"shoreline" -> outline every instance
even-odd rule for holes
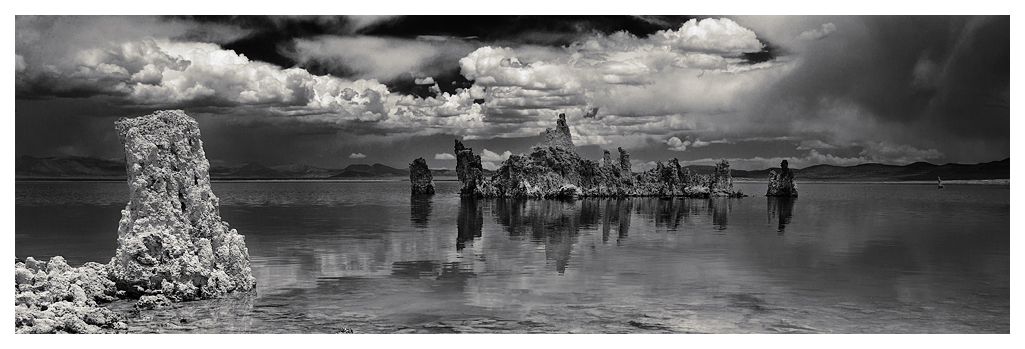
[[[386,177],[381,179],[325,179],[317,178],[299,179],[295,178],[271,179],[248,179],[244,178],[234,179],[211,179],[211,182],[225,183],[230,182],[338,182],[342,183],[381,182],[408,182],[409,180],[403,177]],[[796,184],[818,184],[822,183],[835,184],[898,184],[935,185],[936,181],[911,180],[907,181],[893,180],[868,180],[846,179],[795,179]],[[122,182],[128,179],[96,178],[16,178],[14,182]],[[942,181],[944,185],[1010,185],[1010,179],[954,179]],[[734,177],[734,183],[768,183],[768,179],[754,179],[739,177]],[[458,179],[435,179],[435,182],[458,182]]]

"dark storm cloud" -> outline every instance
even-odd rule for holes
[[[335,35],[349,35],[374,24],[376,16],[211,16],[169,16],[168,19],[187,21],[203,24],[214,24],[229,27],[237,27],[249,33],[235,40],[223,43],[222,47],[245,55],[250,59],[274,64],[284,68],[295,66],[297,62],[282,53],[282,48],[287,49],[296,38],[304,38],[330,34]],[[186,33],[176,38],[183,40],[198,39],[193,33]],[[313,69],[309,71],[316,75],[322,75],[329,72]],[[381,21],[391,17],[381,17]]]
[[[781,68],[779,78],[765,81],[760,96],[754,97],[744,111],[746,122],[727,136],[742,137],[788,135],[803,141],[821,141],[835,148],[806,150],[805,160],[839,164],[863,162],[904,163],[917,161],[974,163],[1004,159],[1010,156],[1010,115],[1008,107],[1010,78],[1010,18],[1006,16],[801,16],[797,17],[741,16],[733,19],[758,33],[760,40],[778,48],[776,61]],[[857,157],[839,157],[849,153],[857,149]]]
[[[424,35],[460,37],[474,37],[481,41],[498,44],[560,46],[565,46],[595,33],[610,34],[620,31],[625,31],[638,36],[645,36],[664,29],[677,28],[692,17],[682,16],[652,16],[646,17],[620,16],[475,16],[459,15],[461,16],[414,16],[399,18],[360,32],[367,35],[413,38]]]
[[[770,61],[776,58],[780,55],[784,55],[787,53],[778,46],[766,41],[765,39],[759,39],[764,45],[763,50],[756,52],[745,52],[740,56],[744,59],[744,63],[751,64],[761,63]]]
[[[113,125],[119,117],[144,115],[150,112],[125,108],[103,98],[54,98],[45,100],[16,99],[14,105],[16,116],[15,154],[38,156],[89,156],[107,159],[116,159],[123,158],[124,154]],[[20,117],[28,114],[32,117]]]
[[[811,45],[802,55],[803,63],[787,80],[771,88],[770,100],[787,100],[804,110],[805,117],[816,117],[825,100],[848,102],[862,108],[880,121],[906,124],[921,121],[939,126],[940,130],[968,137],[994,138],[1006,137],[1009,119],[1005,108],[1010,82],[1010,17],[886,16],[854,18],[865,23],[860,27],[838,25],[836,33]]]

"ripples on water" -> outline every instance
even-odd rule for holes
[[[683,199],[479,200],[457,197],[458,182],[439,182],[436,196],[409,196],[406,182],[215,182],[212,188],[221,201],[221,217],[245,235],[258,285],[255,293],[224,299],[182,303],[169,310],[140,312],[131,318],[132,333],[437,333],[462,332],[510,333],[1009,333],[1009,188],[1005,186],[949,186],[941,191],[927,185],[867,184],[801,184],[801,198]],[[16,183],[16,252],[18,257],[64,255],[73,266],[89,261],[108,262],[116,247],[117,222],[127,199],[125,183]],[[762,193],[765,183],[738,183],[745,193]],[[118,301],[110,306],[128,312],[132,303]]]

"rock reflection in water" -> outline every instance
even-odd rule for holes
[[[582,230],[601,229],[603,245],[607,243],[615,230],[616,244],[620,246],[626,242],[630,229],[632,216],[636,214],[654,223],[655,227],[671,230],[683,229],[683,225],[690,225],[701,222],[708,222],[706,216],[710,216],[713,230],[722,230],[726,228],[731,208],[731,198],[696,199],[686,198],[586,198],[579,200],[546,200],[501,198],[491,199],[464,197],[460,199],[458,221],[457,250],[462,250],[466,243],[482,235],[484,205],[488,207],[496,222],[514,239],[524,239],[544,245],[546,259],[555,261],[556,270],[561,274],[567,268],[573,247]]]
[[[724,230],[727,228],[729,215],[732,208],[732,198],[725,198],[717,197],[708,199],[709,212],[712,217],[713,225],[713,229],[718,230]]]
[[[710,208],[709,199],[676,198],[632,198],[630,200],[637,213],[653,221],[656,227],[674,230],[679,229],[682,224],[689,224],[693,223],[692,218],[702,214]]]
[[[483,218],[483,212],[482,203],[483,199],[478,199],[471,197],[461,197],[458,215],[457,226],[457,242],[456,244],[457,250],[462,250],[465,246],[466,242],[471,242],[474,238],[482,236]]]
[[[392,263],[391,275],[395,277],[439,279],[464,279],[476,276],[471,267],[464,266],[459,262],[448,262],[442,263],[427,260],[429,261],[398,261]]]
[[[495,199],[493,212],[498,223],[504,227],[511,237],[527,237],[530,241],[543,243],[545,247],[545,253],[546,259],[555,261],[557,270],[560,274],[564,272],[568,263],[572,249],[581,227],[594,225],[600,221],[599,205],[593,204],[586,205],[589,211],[586,215],[582,213],[581,201],[536,200],[524,199]]]
[[[604,213],[601,217],[602,223],[602,242],[607,244],[613,224],[617,226],[617,244],[621,243],[627,238],[629,230],[631,213],[633,206],[633,200],[620,198],[607,198],[605,199],[591,199],[596,202],[601,200],[604,207]]]
[[[410,218],[412,226],[418,228],[427,228],[430,219],[432,208],[432,201],[433,195],[419,194],[412,194],[410,198]]]
[[[783,235],[787,224],[789,224],[793,214],[793,207],[797,197],[767,197],[767,212],[769,224],[775,217],[778,221],[778,231],[779,235]]]

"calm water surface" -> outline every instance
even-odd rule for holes
[[[358,333],[923,333],[1010,333],[1009,186],[949,185],[941,191],[931,185],[800,183],[801,197],[795,200],[755,196],[738,199],[590,199],[566,201],[460,199],[457,182],[438,182],[438,195],[411,198],[407,182],[216,182],[211,186],[221,201],[221,217],[245,236],[258,286],[256,292],[224,299],[182,303],[173,309],[143,312],[128,319],[132,333],[333,333],[352,330]],[[16,182],[16,255],[43,259],[62,254],[73,266],[89,261],[108,262],[115,252],[118,221],[128,198],[125,183],[69,182]],[[764,193],[766,183],[737,183],[748,194]],[[132,302],[116,302],[109,306],[127,312]]]

